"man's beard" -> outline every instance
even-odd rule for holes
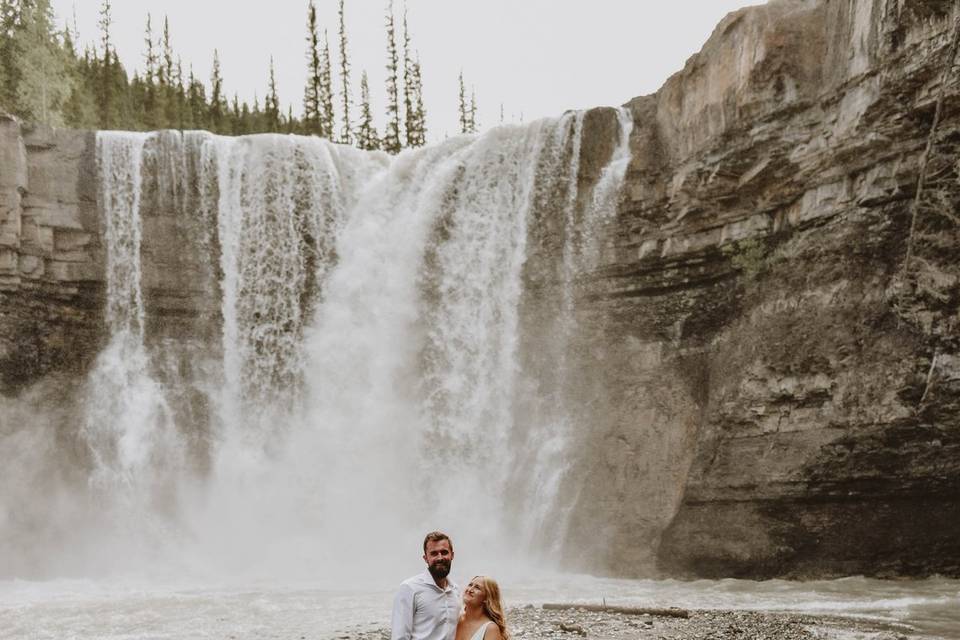
[[[434,580],[440,580],[446,578],[450,571],[450,561],[438,561],[428,566],[429,571]]]

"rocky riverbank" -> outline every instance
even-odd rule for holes
[[[910,637],[908,629],[869,620],[855,620],[835,617],[739,611],[717,611],[689,610],[689,617],[635,615],[577,610],[557,611],[528,606],[510,609],[507,613],[509,628],[513,638],[529,640],[576,640],[581,637],[602,640],[809,640],[905,640]],[[345,632],[337,637],[341,639],[382,640],[390,638],[387,628],[363,632]]]

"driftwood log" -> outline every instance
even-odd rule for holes
[[[601,605],[578,604],[548,603],[543,605],[541,609],[558,611],[569,610],[582,610],[591,612],[614,613],[629,615],[644,615],[664,617],[685,618],[689,618],[689,610],[674,607],[668,608],[656,608],[628,607]]]

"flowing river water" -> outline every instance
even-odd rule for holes
[[[575,280],[598,259],[597,227],[613,212],[628,162],[631,119],[621,112],[618,147],[594,184],[584,187],[580,175],[584,113],[494,129],[479,137],[459,137],[393,158],[303,137],[270,135],[223,138],[200,132],[98,133],[97,160],[106,260],[106,343],[84,385],[77,415],[55,420],[27,399],[7,412],[24,426],[5,437],[0,458],[0,638],[314,637],[384,624],[393,585],[418,569],[417,550],[425,530],[447,529],[457,542],[459,575],[486,572],[501,578],[508,601],[517,604],[557,600],[713,608],[743,608],[867,616],[910,624],[922,635],[960,637],[956,580],[885,582],[855,578],[820,582],[663,581],[615,580],[543,572],[557,564],[569,504],[558,495],[573,454],[566,445],[575,426],[553,390],[563,387],[568,341],[576,328]],[[204,256],[208,298],[215,301],[216,332],[202,339],[153,328],[144,280],[145,210],[175,212]],[[524,269],[539,222],[559,216],[553,300],[555,319],[537,339],[559,382],[540,381],[521,366]]]
[[[386,579],[358,579],[337,584],[286,583],[281,585],[260,583],[195,585],[124,580],[101,582],[78,580],[37,583],[23,582],[0,582],[0,639],[100,638],[106,640],[209,638],[303,638],[312,639],[342,637],[388,627],[393,585]],[[811,582],[719,580],[694,582],[602,579],[575,575],[513,574],[506,567],[500,575],[507,606],[556,602],[663,607],[676,606],[700,609],[736,609],[838,616],[868,622],[880,629],[888,625],[910,638],[960,638],[960,613],[957,608],[958,582],[949,580],[885,581],[856,578]],[[865,639],[882,637],[883,631],[865,632],[844,637]],[[455,567],[454,577],[469,576]]]

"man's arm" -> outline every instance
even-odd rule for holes
[[[394,599],[391,622],[391,640],[411,640],[413,631],[414,605],[414,593],[412,588],[406,584],[402,584],[396,594]]]

